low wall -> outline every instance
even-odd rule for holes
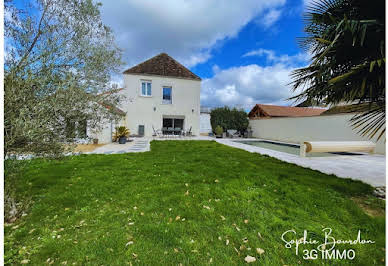
[[[369,140],[368,138],[357,135],[357,129],[353,130],[350,125],[349,120],[354,116],[350,114],[340,114],[338,115],[331,115],[308,117],[297,117],[277,118],[250,120],[249,123],[253,131],[253,137],[274,140],[283,141],[293,143],[298,143],[302,141],[350,141]],[[371,140],[376,143],[376,153],[385,154],[385,133],[377,143],[375,138]]]

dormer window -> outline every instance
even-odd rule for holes
[[[141,84],[141,96],[148,96],[148,97],[152,96],[151,81],[142,81]]]

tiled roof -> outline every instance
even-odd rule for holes
[[[376,104],[362,103],[358,104],[340,105],[339,105],[331,107],[331,108],[325,111],[322,115],[344,114],[349,113],[355,113],[364,112],[368,111],[377,107],[378,106]]]
[[[125,112],[116,106],[106,101],[102,100],[103,101],[99,101],[100,104],[111,111],[112,112],[122,116],[125,116],[126,114]],[[124,90],[124,88],[119,88],[117,89],[113,89],[105,92],[98,95],[96,96],[101,96],[108,95],[113,93],[117,93]]]
[[[107,95],[115,93],[117,93],[124,90],[124,88],[119,88],[115,89],[112,89],[108,91],[106,91],[100,94],[98,94],[98,96]]]
[[[112,112],[117,114],[121,116],[125,116],[127,114],[124,111],[115,106],[111,104],[106,102],[103,102],[100,104]]]
[[[173,77],[183,78],[197,80],[201,80],[201,78],[196,75],[189,70],[167,54],[166,53],[162,53],[129,69],[123,72],[125,74],[140,74],[155,75]]]
[[[320,108],[295,107],[281,106],[272,105],[256,104],[254,108],[250,111],[249,116],[250,118],[259,117],[300,117],[313,116],[317,116],[326,111],[326,109]]]

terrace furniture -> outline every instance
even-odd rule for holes
[[[162,130],[155,130],[154,126],[152,126],[153,131],[153,133],[154,131],[153,136],[162,137],[163,135],[161,131]]]
[[[170,127],[168,127],[167,130],[167,135],[171,135],[171,137],[174,133],[174,128]]]
[[[229,129],[231,130],[227,130],[227,137],[233,138],[235,137],[239,137],[240,135],[238,131],[233,129]]]
[[[183,135],[186,136],[192,136],[192,130],[191,132],[192,128],[192,125],[189,130],[184,132]]]
[[[174,135],[178,135],[180,137],[182,134],[182,129],[180,128],[174,128]]]
[[[162,133],[162,137],[167,137],[167,127],[162,127],[161,131]]]
[[[306,142],[301,142],[300,147],[300,156],[305,158],[306,153],[313,152],[366,152],[373,153],[376,146],[376,144],[370,141],[304,141]]]

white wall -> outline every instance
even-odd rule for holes
[[[153,132],[152,126],[157,130],[162,128],[163,116],[176,116],[178,119],[184,117],[184,129],[188,130],[191,126],[193,135],[199,135],[200,131],[200,94],[201,82],[196,80],[148,75],[144,75],[124,74],[124,81],[125,87],[122,93],[126,96],[126,100],[120,107],[123,111],[127,113],[126,118],[126,125],[132,134],[138,134],[138,125],[145,125],[145,136],[152,136]],[[152,81],[152,97],[147,97],[141,96],[141,80]],[[162,104],[162,91],[164,86],[172,87],[172,104]]]
[[[212,129],[210,119],[210,114],[208,113],[201,113],[200,116],[200,133],[211,133],[212,131]]]
[[[102,123],[102,125],[99,132],[96,133],[92,132],[87,135],[93,139],[96,138],[98,139],[98,143],[101,144],[111,143],[112,141],[112,124],[110,121],[106,120]]]
[[[123,119],[119,121],[112,121],[105,119],[101,122],[101,126],[100,131],[96,132],[94,132],[89,126],[87,129],[87,135],[92,139],[97,138],[100,144],[112,143],[112,138],[114,134],[115,130],[116,127],[121,126],[126,126],[126,121]]]
[[[365,136],[364,138],[357,134],[357,130],[353,130],[350,125],[349,120],[354,116],[351,114],[339,114],[337,115],[328,115],[309,117],[298,117],[276,118],[250,120],[249,123],[253,131],[253,136],[259,138],[283,141],[293,143],[298,143],[302,141],[310,141],[314,140],[329,141],[348,141],[369,140]],[[385,133],[384,136],[377,142],[376,153],[385,154]],[[376,138],[371,141],[376,142]]]

